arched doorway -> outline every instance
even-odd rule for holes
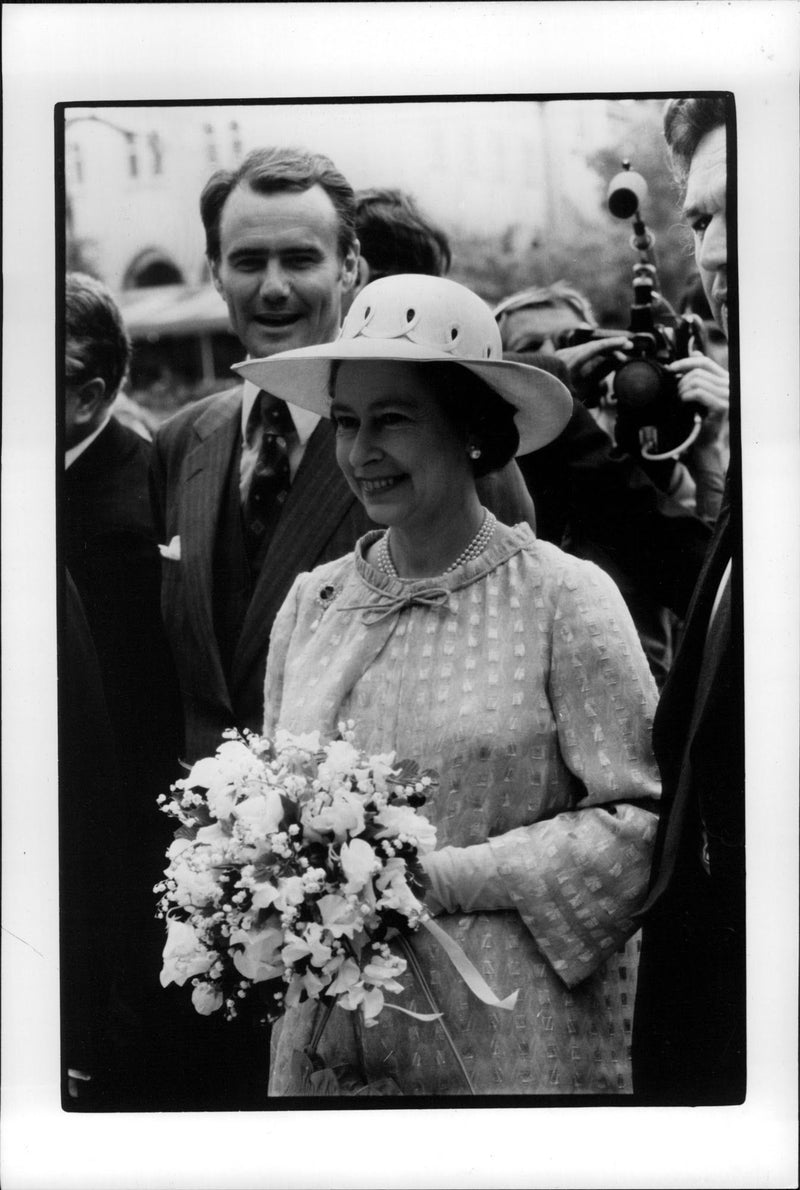
[[[179,284],[183,284],[185,279],[181,271],[165,253],[158,249],[148,248],[137,255],[128,267],[122,280],[122,289],[145,288]]]

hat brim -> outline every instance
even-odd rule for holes
[[[510,361],[460,358],[405,340],[373,340],[360,337],[356,340],[342,340],[279,353],[262,359],[248,360],[233,365],[234,370],[261,389],[323,417],[330,417],[329,375],[331,363],[335,361],[384,361],[456,364],[475,374],[491,389],[516,408],[515,421],[520,440],[517,455],[529,454],[554,440],[563,430],[572,414],[573,398],[564,384],[548,372],[530,365]]]

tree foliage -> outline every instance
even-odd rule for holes
[[[586,155],[587,164],[599,176],[597,211],[589,217],[564,195],[558,225],[549,235],[521,241],[520,229],[510,226],[497,236],[457,234],[453,236],[454,264],[450,276],[472,287],[492,305],[516,290],[533,285],[547,285],[561,279],[570,282],[590,299],[601,326],[627,328],[632,297],[632,269],[639,256],[630,245],[632,230],[630,221],[613,218],[606,206],[607,183],[620,171],[624,157],[645,178],[649,190],[640,212],[655,238],[655,255],[661,292],[674,306],[694,269],[688,232],[680,221],[679,196],[670,174],[661,129],[660,102],[643,102],[626,107],[610,144]]]

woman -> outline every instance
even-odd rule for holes
[[[423,930],[413,937],[414,957],[395,1002],[416,1013],[442,1012],[442,1021],[422,1022],[386,1008],[374,1028],[364,1030],[356,1013],[334,1010],[318,1039],[322,1008],[312,1003],[290,1010],[275,1033],[270,1090],[277,1095],[308,1094],[299,1057],[311,1041],[329,1067],[357,1069],[363,1091],[390,1083],[404,1094],[629,1092],[628,1052],[636,967],[631,918],[646,889],[658,784],[649,743],[655,688],[625,604],[603,571],[536,540],[528,526],[503,526],[479,505],[475,476],[553,439],[568,419],[572,400],[557,379],[528,366],[502,361],[499,335],[489,309],[474,294],[450,281],[424,276],[394,276],[368,285],[353,304],[338,341],[239,365],[238,370],[264,388],[335,420],[338,463],[371,519],[388,527],[361,538],[354,553],[298,578],[274,625],[267,673],[265,732],[319,730],[333,737],[342,718],[356,721],[358,745],[373,753],[392,749],[438,771],[441,786],[423,810],[438,828],[437,850],[426,859],[430,909],[500,998],[520,990],[514,1010],[486,1006],[469,991],[436,941]]]

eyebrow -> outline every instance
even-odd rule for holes
[[[703,209],[698,203],[692,203],[683,207],[682,213],[682,217],[685,221],[690,222],[700,214],[703,213]]]
[[[417,409],[419,404],[415,399],[400,396],[380,400],[371,408],[370,412],[381,412],[388,408]],[[337,397],[331,400],[331,411],[339,410],[353,412],[353,410],[343,398]]]
[[[276,248],[272,245],[265,246],[262,242],[245,242],[228,249],[228,257],[234,257],[240,255],[262,255],[266,254],[285,255],[296,253],[317,253],[321,252],[318,242],[310,241],[296,241],[288,245],[280,245]]]

